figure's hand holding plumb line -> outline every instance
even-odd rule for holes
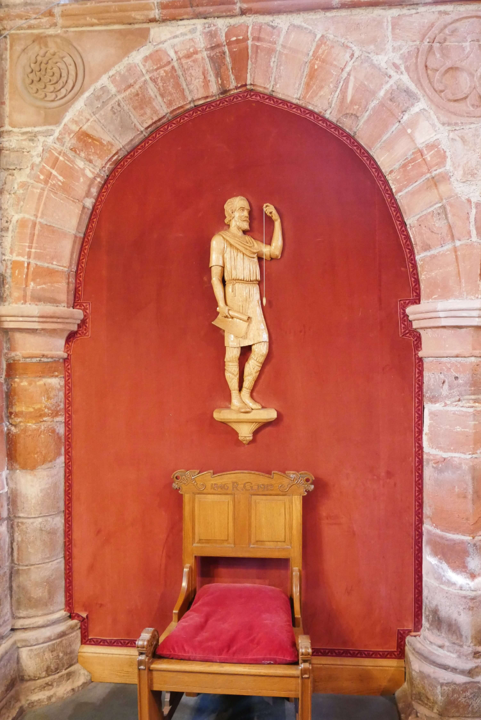
[[[277,211],[273,205],[269,203],[264,203],[263,208],[264,212],[275,222],[276,222],[280,221],[280,217]]]

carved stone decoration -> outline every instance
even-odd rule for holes
[[[18,59],[16,69],[16,76],[17,84],[21,94],[25,101],[36,106],[54,108],[64,105],[73,100],[81,88],[84,78],[84,64],[80,54],[73,44],[64,38],[56,37],[43,37],[33,42],[25,48]]]
[[[451,113],[464,118],[481,117],[481,13],[467,13],[452,19],[447,16],[433,27],[424,40],[418,55],[418,70],[421,83],[428,97],[439,107]]]

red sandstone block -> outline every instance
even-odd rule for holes
[[[422,297],[423,301],[439,300],[444,299],[455,299],[463,296],[461,284],[461,280],[457,252],[454,246],[450,246],[438,252],[418,258],[418,267],[420,276]]]
[[[301,97],[301,101],[323,114],[329,107],[335,92],[339,84],[341,75],[346,66],[353,57],[353,51],[347,46],[340,42],[325,37],[321,37],[317,43],[310,60]]]
[[[132,118],[120,100],[116,100],[98,112],[97,117],[106,129],[109,135],[119,142],[127,150],[137,145],[144,136],[140,128]]]
[[[420,110],[402,121],[406,130],[410,135],[417,146],[423,145],[430,140],[434,139],[438,134],[436,129],[432,123],[429,115],[425,110]]]
[[[391,184],[396,193],[401,193],[412,185],[417,183],[435,171],[440,170],[446,166],[446,153],[438,141],[426,144],[421,150],[417,150],[399,166],[388,175]]]
[[[425,525],[424,530],[424,554],[423,573],[425,578],[433,582],[462,591],[473,591],[476,587],[476,582],[481,576],[481,538],[465,537],[454,536],[441,531],[436,531]]]
[[[30,259],[42,263],[56,265],[66,268],[70,267],[72,250],[76,236],[72,233],[22,216],[17,222],[12,242],[11,253],[16,258]]]
[[[68,142],[67,147],[74,153],[85,160],[98,169],[103,169],[106,165],[113,157],[117,157],[120,147],[119,143],[104,130],[94,118],[84,126],[79,129]]]
[[[225,92],[232,88],[233,85],[224,42],[224,38],[219,29],[216,25],[209,25],[204,27],[202,32],[206,53],[217,87],[217,92]]]
[[[93,115],[97,115],[100,111],[106,107],[118,97],[117,93],[113,93],[109,87],[105,85],[101,85],[94,88],[92,92],[86,96],[85,102],[85,106]]]
[[[349,15],[338,15],[334,13],[324,13],[319,16],[314,16],[309,21],[309,25],[320,34],[334,35],[344,40],[352,42],[356,47],[370,53],[383,54],[387,51],[389,35],[387,18],[371,14],[364,16],[360,13]]]
[[[417,102],[418,98],[404,83],[399,82],[389,88],[377,104],[375,104],[362,120],[356,133],[356,137],[366,148],[371,149],[377,146],[387,133],[394,129],[406,111],[408,110]]]
[[[481,241],[481,202],[477,202],[475,206],[475,225],[476,235],[478,240]]]
[[[86,199],[91,197],[89,190],[96,172],[73,155],[56,146],[51,146],[43,159],[35,179],[36,184],[48,186],[52,190],[68,196],[82,202]]]
[[[189,0],[158,0],[161,20],[165,21],[170,20],[177,20],[195,17],[195,13]]]
[[[408,188],[431,175],[430,171],[425,161],[423,156],[419,150],[415,150],[413,154],[408,157],[402,164],[398,166],[388,174],[389,181],[395,193],[398,194],[404,191]]]
[[[67,305],[67,271],[55,268],[42,266],[15,260],[12,264],[11,287],[11,302],[16,303],[33,303],[63,305]]]
[[[280,45],[277,61],[273,88],[276,93],[286,98],[297,99],[300,89],[300,84],[304,74],[305,67],[315,40],[315,34],[305,28],[294,25],[290,25]]]
[[[459,592],[442,586],[425,579],[423,591],[423,628],[436,635],[441,639],[466,647],[481,645],[481,593]]]
[[[158,48],[144,58],[142,62],[150,80],[156,89],[168,112],[173,113],[180,112],[190,104],[171,57],[163,48]]]
[[[249,58],[249,26],[244,23],[238,25],[230,26],[226,29],[225,36],[226,45],[229,55],[233,77],[237,87],[242,87],[247,85],[248,68]]]
[[[481,407],[430,406],[426,413],[426,425],[425,432],[426,444],[429,449],[449,453],[471,454],[481,452]]]
[[[330,113],[330,118],[350,131],[355,131],[361,119],[374,99],[379,96],[385,86],[389,81],[389,75],[369,60],[363,58],[356,61],[344,81],[336,101]]]
[[[126,92],[143,79],[143,74],[137,63],[132,62],[123,67],[123,68],[112,75],[110,79],[113,85],[119,94]]]
[[[289,13],[308,11],[311,10],[324,9],[339,8],[341,1],[341,5],[347,3],[352,4],[353,0],[240,0],[241,11],[246,14],[269,14],[290,12]],[[364,0],[354,0],[355,2],[361,2]]]
[[[407,158],[417,149],[416,145],[407,130],[401,125],[384,140],[374,151],[374,156],[383,170],[386,174],[397,165]]]
[[[405,219],[409,219],[422,213],[440,203],[442,199],[436,181],[430,175],[420,183],[409,189],[397,198]]]
[[[426,522],[441,530],[452,533],[474,535],[481,533],[481,460],[476,458],[440,457],[426,452],[424,466],[424,509]]]
[[[427,404],[440,404],[464,401],[468,402],[473,400],[476,396],[481,398],[481,359],[474,358],[468,362],[451,359],[430,359],[424,361],[424,399]]]
[[[453,197],[444,203],[454,239],[458,242],[466,241],[471,239],[471,225],[470,221],[471,213],[471,201],[458,197]]]
[[[436,184],[437,190],[441,198],[446,201],[452,198],[456,195],[455,191],[451,182],[451,178],[448,172],[444,170],[433,175],[433,179]]]
[[[54,225],[65,230],[76,232],[79,225],[80,217],[82,213],[83,207],[80,203],[63,195],[55,193],[48,189],[34,186],[31,186],[27,192],[23,208],[23,213],[28,216],[37,218],[45,223]]]
[[[112,2],[104,0],[102,2],[62,4],[58,10],[60,27],[105,26],[116,24],[131,25],[142,23],[156,22],[156,5],[154,1],[134,0],[119,0]]]
[[[251,27],[250,77],[250,84],[261,91],[265,91],[270,89],[274,65],[278,44],[282,31],[280,27],[265,23],[254,23]]]
[[[9,382],[8,421],[10,425],[19,425],[25,423],[35,423],[58,420],[63,422],[64,410],[64,387],[63,378],[37,378],[24,376],[20,378],[11,378]]]
[[[409,230],[417,255],[437,248],[446,245],[453,243],[454,238],[447,215],[445,206],[439,205],[417,218],[409,224]]]
[[[238,15],[240,11],[237,0],[190,0],[192,8],[196,17],[202,18]]]
[[[5,425],[2,420],[2,424],[0,426],[0,472],[4,472],[7,468],[6,436],[6,429]],[[1,494],[2,490],[0,490],[0,518],[8,517],[8,512],[4,514],[4,511]],[[4,415],[3,406],[3,399],[2,402],[2,419]],[[2,381],[1,388],[4,392],[4,384]],[[4,499],[6,500],[6,496]]]
[[[457,246],[457,251],[462,289],[464,297],[472,298],[480,296],[481,285],[480,280],[481,254],[481,243],[467,242]]]
[[[439,19],[446,16],[446,12],[436,12],[432,9],[427,13],[416,12],[412,14],[401,14],[397,16],[392,16],[391,21],[391,25],[392,39],[394,43],[401,43],[404,45],[407,43],[418,43],[422,41],[428,32]]]
[[[199,102],[207,99],[215,94],[212,84],[206,60],[199,41],[195,38],[189,38],[180,41],[174,47],[175,52],[188,89],[191,97],[194,102]]]
[[[75,115],[65,122],[62,126],[56,138],[56,142],[61,146],[66,145],[76,134],[80,129],[85,127],[88,122],[93,119],[91,114],[83,105],[75,114]]]
[[[162,120],[166,117],[165,111],[154,96],[149,87],[147,80],[144,78],[134,87],[123,95],[122,99],[125,105],[142,128],[148,130],[160,124]]]

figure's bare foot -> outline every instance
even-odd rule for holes
[[[251,412],[251,407],[244,403],[239,392],[232,391],[231,396],[231,409],[243,413],[247,413]]]
[[[262,405],[253,400],[251,396],[251,391],[245,388],[243,388],[240,394],[241,399],[245,405],[246,405],[252,410],[257,410],[262,408]]]

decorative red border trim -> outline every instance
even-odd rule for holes
[[[74,307],[83,309],[84,317],[76,333],[69,336],[66,345],[67,358],[65,362],[65,576],[66,610],[75,619],[80,620],[82,644],[91,645],[129,647],[135,646],[135,640],[121,639],[89,638],[88,617],[74,612],[73,581],[72,531],[72,372],[71,361],[73,345],[77,339],[89,337],[91,317],[90,303],[83,301],[83,286],[87,261],[90,247],[100,213],[111,188],[119,176],[136,158],[167,133],[198,116],[232,104],[252,100],[283,109],[308,120],[330,132],[351,148],[368,168],[375,179],[391,212],[404,252],[410,280],[412,298],[399,300],[400,335],[412,341],[415,373],[414,389],[414,559],[414,631],[420,631],[422,620],[422,533],[423,511],[423,450],[422,443],[423,421],[423,365],[418,353],[421,348],[420,335],[413,330],[406,313],[406,307],[420,302],[420,285],[414,251],[404,220],[393,192],[380,167],[368,152],[345,130],[312,111],[287,101],[258,92],[246,90],[206,103],[186,112],[158,128],[120,161],[106,180],[95,202],[86,231],[79,256],[76,278]],[[404,659],[405,638],[410,634],[411,629],[399,629],[397,633],[396,650],[368,650],[313,648],[313,656],[364,658]]]

